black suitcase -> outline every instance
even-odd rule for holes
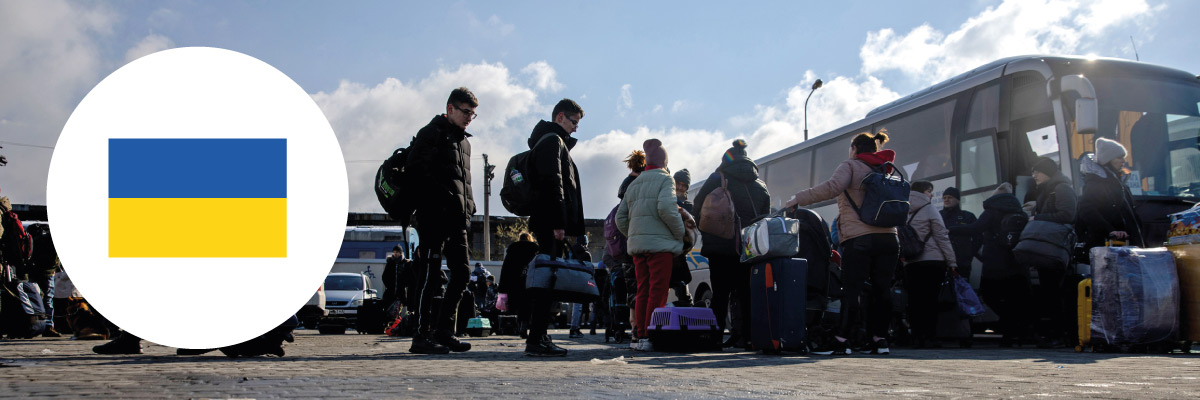
[[[354,328],[360,334],[383,334],[389,324],[394,318],[387,318],[387,306],[382,299],[364,299],[363,304],[357,308],[356,320]]]
[[[751,338],[754,348],[761,350],[765,353],[777,353],[781,351],[807,353],[805,321],[808,265],[806,259],[790,258],[775,258],[755,264],[752,268],[750,281],[751,309]]]

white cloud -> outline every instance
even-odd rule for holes
[[[652,109],[652,113],[656,113],[655,114],[662,112],[663,108],[664,107],[660,104],[656,104],[654,108]]]
[[[125,60],[126,64],[144,56],[175,47],[174,41],[164,36],[157,34],[151,34],[142,39],[141,41],[126,52]]]
[[[110,36],[118,18],[102,6],[54,0],[33,2],[11,1],[0,2],[0,88],[4,88],[0,100],[0,120],[5,120],[3,138],[12,142],[52,146],[75,105],[85,92],[95,84],[108,66],[102,59],[100,41]],[[44,204],[46,180],[51,152],[47,149],[7,145],[0,152],[9,159],[8,166],[0,168],[0,180],[3,184],[3,193],[18,203]]]
[[[903,36],[888,28],[869,33],[860,53],[863,74],[869,75],[884,71],[894,70],[921,84],[927,84],[943,80],[978,66],[1004,57],[1027,54],[1075,54],[1111,50],[1099,40],[1102,34],[1128,23],[1144,24],[1147,17],[1163,10],[1164,6],[1150,7],[1145,0],[1007,0],[997,6],[988,8],[960,25],[957,30],[946,34],[923,24]]]
[[[472,143],[475,197],[482,211],[483,187],[481,154],[489,154],[491,163],[503,168],[509,156],[525,149],[525,140],[534,123],[550,111],[550,107],[540,104],[533,89],[517,84],[504,64],[465,64],[453,70],[441,69],[416,82],[403,82],[393,77],[373,86],[344,81],[334,91],[315,93],[313,98],[325,113],[336,133],[346,159],[351,191],[350,207],[352,211],[381,212],[370,185],[378,166],[395,148],[407,146],[411,137],[434,116],[445,112],[445,100],[451,90],[460,86],[469,87],[481,103],[477,110],[481,114],[467,129],[473,134]],[[494,201],[493,213],[504,213],[498,201]],[[494,185],[494,193],[498,194],[499,187]]]
[[[685,100],[676,100],[672,105],[671,112],[675,113],[689,109],[693,106],[691,103]]]
[[[624,116],[626,112],[631,110],[633,107],[633,99],[631,91],[631,84],[625,84],[621,86],[619,100],[617,106],[617,111],[618,115]]]
[[[533,86],[541,91],[556,92],[560,91],[565,87],[556,78],[556,70],[544,60],[531,63],[522,69],[521,73],[530,77]]]
[[[472,12],[468,11],[468,22],[470,27],[477,32],[490,36],[505,36],[509,35],[515,31],[515,25],[504,22],[498,15],[492,15],[484,21],[479,20]]]

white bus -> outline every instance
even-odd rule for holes
[[[1129,60],[1049,56],[1020,56],[998,60],[872,110],[865,118],[756,160],[771,195],[773,207],[781,207],[794,193],[829,179],[837,165],[846,158],[850,141],[856,133],[886,130],[891,139],[884,147],[897,151],[897,161],[911,180],[931,180],[937,192],[952,186],[961,189],[963,209],[980,215],[983,202],[1002,181],[1015,184],[1017,198],[1023,198],[1032,186],[1031,167],[1040,155],[1059,160],[1063,173],[1072,179],[1078,192],[1082,191],[1079,157],[1093,151],[1094,139],[1101,136],[1121,142],[1129,151],[1130,186],[1147,244],[1164,242],[1169,223],[1166,215],[1192,206],[1200,193],[1200,75]],[[837,214],[836,199],[811,206],[829,223]],[[698,193],[703,181],[692,184],[691,199]],[[933,203],[940,210],[940,200]]]

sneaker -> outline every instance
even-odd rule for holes
[[[567,350],[556,346],[551,342],[544,340],[527,343],[525,350],[525,355],[532,357],[559,357],[566,356],[568,352]]]
[[[446,354],[450,352],[449,348],[443,345],[434,342],[423,335],[418,335],[413,337],[411,346],[409,350],[410,353],[421,354]]]
[[[569,338],[574,339],[582,338],[583,336],[581,330],[577,329],[572,329],[569,334]]]
[[[837,342],[835,339],[832,343],[822,346],[816,346],[811,349],[810,353],[816,355],[849,355],[853,353],[846,342]]]
[[[43,337],[61,337],[62,335],[58,332],[55,330],[53,326],[51,326],[46,328],[42,334]]]
[[[632,350],[638,350],[640,341],[636,338],[632,338],[628,347]]]
[[[107,343],[93,347],[93,351],[98,354],[114,355],[117,354],[143,354],[140,338],[125,334],[122,335]]]
[[[640,341],[636,350],[646,352],[650,352],[655,351],[651,341],[646,339]]]
[[[439,331],[434,337],[435,342],[446,347],[451,351],[456,352],[465,352],[471,349],[471,344],[466,342],[461,341],[447,331]]]
[[[870,354],[886,355],[890,354],[889,344],[886,339],[881,339],[874,341],[871,346]]]

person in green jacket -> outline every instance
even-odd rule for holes
[[[646,338],[649,318],[655,308],[665,306],[667,298],[674,257],[682,253],[685,227],[676,202],[674,179],[666,169],[668,159],[666,150],[658,139],[650,139],[643,143],[647,161],[647,169],[630,184],[617,210],[616,219],[618,229],[628,237],[627,245],[628,253],[633,257],[638,291],[635,307],[636,334],[638,338]],[[652,350],[648,340],[640,340],[637,349],[645,351]]]

